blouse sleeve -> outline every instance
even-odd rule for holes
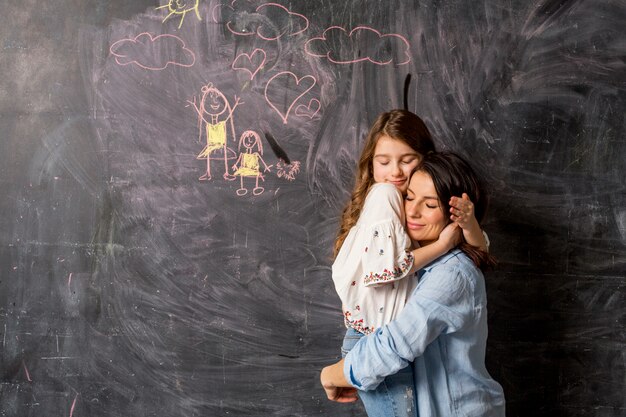
[[[473,296],[473,289],[468,276],[458,269],[444,267],[438,269],[428,281],[418,285],[402,311],[396,319],[357,343],[345,358],[344,373],[352,385],[362,390],[370,390],[376,388],[385,377],[396,373],[417,357],[423,354],[427,346],[441,334],[447,334],[459,331],[472,322],[474,309]]]
[[[362,214],[365,232],[364,247],[361,260],[364,274],[363,278],[365,286],[374,286],[399,280],[407,276],[413,265],[413,256],[411,250],[411,241],[404,227],[404,214],[402,197],[394,185],[377,186],[368,197]]]
[[[487,234],[483,229],[482,232],[482,233],[484,237],[486,244],[488,250],[490,247],[490,242],[489,238]]]

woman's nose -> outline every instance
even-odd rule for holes
[[[420,214],[418,209],[415,203],[411,202],[407,202],[405,206],[405,210],[407,217],[415,218],[420,217]]]

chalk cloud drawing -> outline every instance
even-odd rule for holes
[[[212,16],[215,23],[225,23],[227,29],[235,35],[242,36],[250,36],[255,35],[262,39],[270,41],[276,40],[284,36],[295,36],[302,33],[307,30],[309,26],[309,22],[308,18],[301,14],[293,12],[286,7],[277,3],[263,3],[255,9],[250,10],[248,1],[235,0],[229,4],[222,4],[214,6],[212,10]]]
[[[212,179],[211,170],[211,160],[224,160],[224,171],[223,178],[227,180],[233,180],[236,178],[229,172],[228,161],[236,158],[236,154],[228,145],[228,136],[227,121],[230,128],[230,132],[234,141],[235,135],[235,131],[233,117],[234,109],[240,104],[239,99],[235,95],[235,101],[232,107],[224,94],[210,83],[201,88],[201,94],[199,100],[194,96],[192,101],[186,101],[192,105],[198,116],[199,135],[198,140],[201,144],[202,133],[206,138],[206,145],[197,156],[197,159],[207,159],[206,172],[198,179],[203,181]]]
[[[325,58],[336,64],[349,64],[366,61],[379,65],[386,65],[390,64],[401,65],[407,64],[411,61],[410,54],[410,45],[406,38],[398,34],[383,34],[375,29],[365,26],[359,26],[350,31],[338,26],[333,26],[326,29],[320,37],[315,37],[307,41],[304,48],[307,54],[316,57]]]
[[[261,68],[262,69],[265,65],[266,61],[266,52],[262,49],[256,48],[250,54],[244,53],[239,54],[235,59],[232,64],[232,68],[235,70],[240,70],[248,72],[250,75],[250,79],[251,81]]]
[[[185,46],[185,42],[181,38],[174,35],[166,34],[154,36],[150,33],[144,32],[133,38],[128,38],[119,40],[111,45],[109,50],[119,65],[126,65],[133,64],[141,68],[148,70],[163,70],[169,66],[192,67],[195,62],[195,54]]]
[[[163,19],[162,23],[163,23],[173,16],[175,17],[180,16],[180,19],[178,27],[180,29],[182,25],[184,19],[187,13],[194,11],[197,17],[200,22],[202,20],[198,10],[199,4],[199,0],[169,0],[168,4],[161,6],[157,7],[156,9],[168,8],[169,14]]]
[[[294,112],[296,116],[305,117],[309,117],[307,118],[312,119],[319,113],[321,106],[320,100],[314,98],[310,99],[308,105],[300,104],[296,107]]]
[[[264,93],[266,100],[272,109],[277,112],[286,125],[289,115],[296,103],[316,85],[316,79],[311,75],[305,75],[299,78],[292,71],[283,71],[276,74],[269,79],[266,85]]]
[[[233,166],[234,176],[240,176],[240,188],[235,192],[240,196],[247,194],[249,190],[244,185],[244,178],[255,178],[255,186],[252,191],[252,195],[261,195],[264,191],[264,187],[259,186],[259,179],[266,180],[260,170],[260,162],[264,167],[264,172],[269,172],[271,167],[266,164],[262,157],[263,153],[263,148],[260,136],[255,131],[249,130],[242,133],[239,141],[239,145],[238,149],[240,153],[238,158]],[[242,147],[245,150],[242,152]]]

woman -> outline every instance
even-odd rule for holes
[[[463,243],[453,250],[419,271],[419,282],[403,310],[395,320],[360,340],[343,360],[322,370],[321,381],[329,399],[341,402],[356,401],[356,389],[366,391],[375,389],[386,376],[394,374],[411,365],[414,376],[414,391],[406,394],[416,396],[415,416],[504,416],[505,405],[502,387],[489,376],[484,364],[487,334],[487,316],[484,277],[479,269],[493,262],[487,253]],[[464,160],[452,153],[427,154],[411,176],[405,202],[407,231],[410,237],[421,246],[427,246],[435,242],[448,223],[449,201],[452,196],[467,193],[474,205],[475,215],[480,223],[485,211],[485,197],[475,173]]]

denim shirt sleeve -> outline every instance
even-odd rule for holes
[[[344,364],[344,375],[349,382],[358,389],[367,390],[375,389],[386,376],[394,374],[423,353],[427,346],[442,334],[454,333],[473,321],[474,303],[474,283],[459,264],[450,265],[438,264],[424,274],[403,310],[395,320],[380,328],[370,335],[361,339],[347,355]]]

